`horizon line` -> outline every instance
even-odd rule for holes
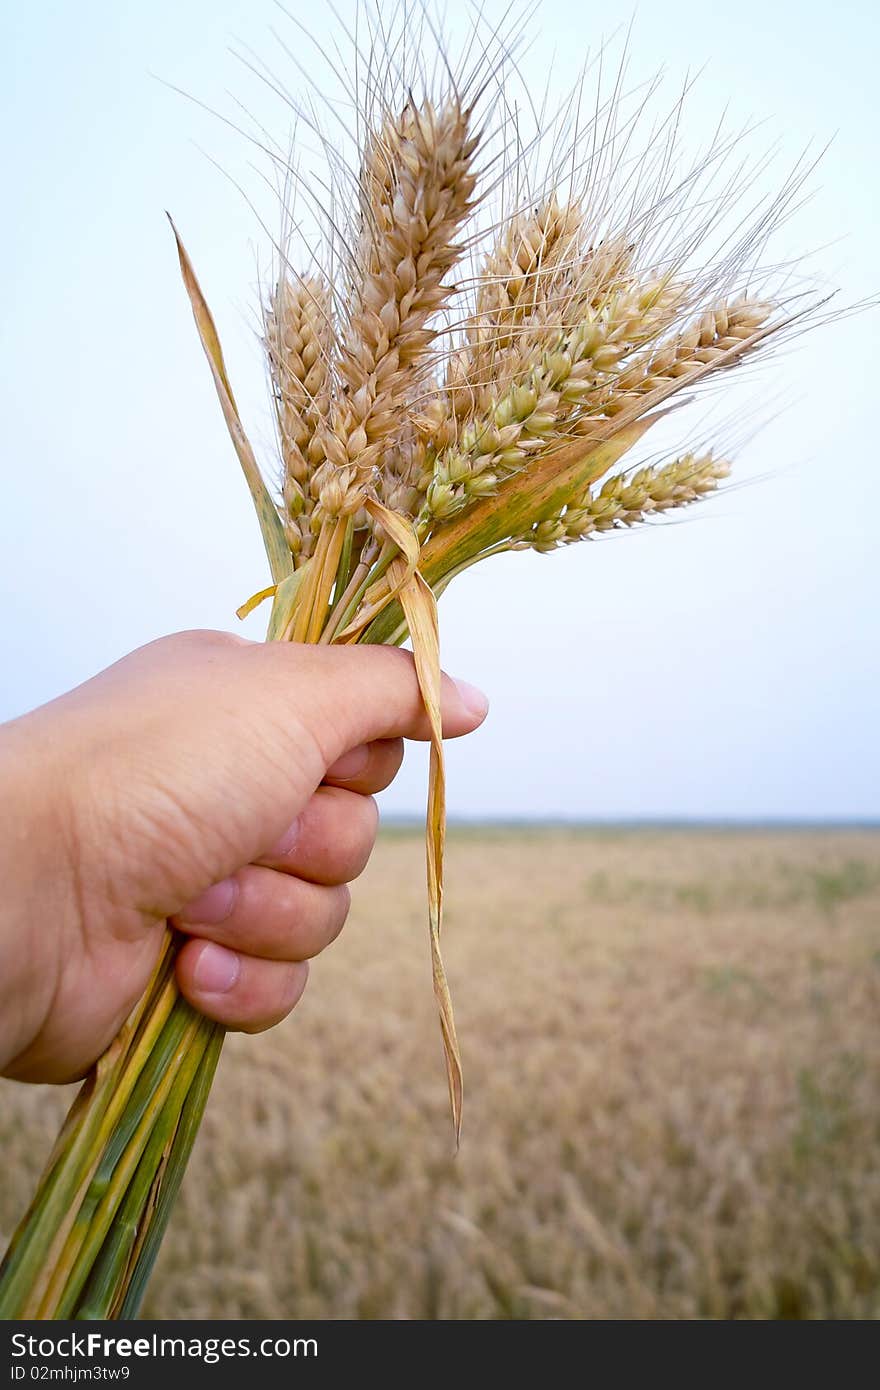
[[[507,814],[472,814],[456,813],[448,817],[447,826],[465,828],[520,828],[601,829],[605,828],[638,829],[776,829],[780,830],[841,829],[880,830],[880,817],[813,816],[805,817],[779,815],[755,816],[698,816],[676,815],[624,816],[586,816]],[[425,818],[418,812],[389,812],[382,814],[382,824],[387,827],[421,827]]]

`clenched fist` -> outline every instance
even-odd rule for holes
[[[348,882],[362,871],[373,845],[378,817],[372,794],[389,785],[401,764],[404,738],[425,739],[428,731],[411,656],[395,649],[254,643],[212,631],[167,637],[138,650],[71,693],[0,728],[0,867],[4,891],[0,922],[0,1072],[27,1081],[67,1081],[82,1075],[109,1044],[149,981],[168,920],[189,937],[176,961],[180,989],[198,1010],[229,1027],[257,1031],[284,1018],[303,992],[310,959],[338,935],[349,907]],[[487,700],[471,686],[443,677],[444,734],[468,734],[486,717]]]

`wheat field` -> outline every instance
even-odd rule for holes
[[[340,941],[314,966],[309,990],[293,1018],[269,1035],[230,1038],[184,1188],[143,1312],[152,1317],[315,1318],[872,1318],[880,1313],[880,1093],[877,1062],[880,991],[880,834],[873,831],[789,831],[506,829],[454,829],[449,847],[447,952],[465,1064],[466,1106],[462,1152],[453,1159],[445,1080],[428,972],[421,837],[417,831],[387,829],[355,894],[351,920]],[[0,1233],[8,1235],[26,1202],[69,1097],[66,1092],[3,1083],[0,1092]]]

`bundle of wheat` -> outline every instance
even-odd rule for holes
[[[621,471],[620,463],[667,411],[667,402],[751,358],[799,317],[755,270],[769,225],[786,210],[802,171],[714,256],[708,248],[715,226],[737,192],[730,182],[713,199],[707,187],[733,146],[719,145],[693,168],[677,166],[677,119],[633,156],[634,123],[621,121],[619,91],[559,150],[560,126],[548,120],[558,147],[541,187],[524,176],[532,157],[501,100],[505,79],[490,45],[475,66],[413,95],[413,72],[396,73],[397,47],[385,34],[384,60],[367,55],[359,111],[358,167],[332,170],[348,186],[332,205],[323,257],[311,246],[307,272],[297,273],[290,238],[284,239],[262,319],[282,467],[277,503],[264,480],[239,418],[214,323],[180,239],[177,243],[183,277],[231,437],[256,506],[273,582],[239,611],[271,597],[268,639],[306,643],[399,643],[410,637],[433,733],[427,827],[430,946],[456,1135],[461,1121],[462,1079],[451,1002],[440,953],[444,834],[444,774],[438,698],[440,673],[436,600],[454,576],[491,554],[530,547],[545,552],[687,506],[714,490],[729,466],[708,451],[688,451]],[[152,986],[83,1089],[56,1144],[38,1193],[7,1254],[0,1280],[0,1317],[132,1317],[138,1306],[196,1133],[220,1050],[223,1030],[195,1014],[173,983],[175,943],[170,935]],[[485,225],[492,190],[502,191],[507,211]],[[409,34],[410,54],[427,40]]]

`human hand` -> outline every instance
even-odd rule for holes
[[[178,986],[196,1009],[229,1027],[258,1032],[283,1018],[303,993],[309,960],[337,936],[349,908],[348,882],[363,870],[374,841],[378,814],[372,794],[389,785],[402,761],[404,737],[425,739],[428,730],[411,656],[396,649],[252,643],[217,632],[192,632],[165,638],[141,648],[75,690],[0,729],[0,861],[5,898],[0,921],[0,1072],[23,1080],[64,1081],[83,1075],[113,1038],[150,980],[168,919],[189,937],[176,959]],[[455,737],[477,728],[488,705],[480,691],[443,677],[443,733]]]

